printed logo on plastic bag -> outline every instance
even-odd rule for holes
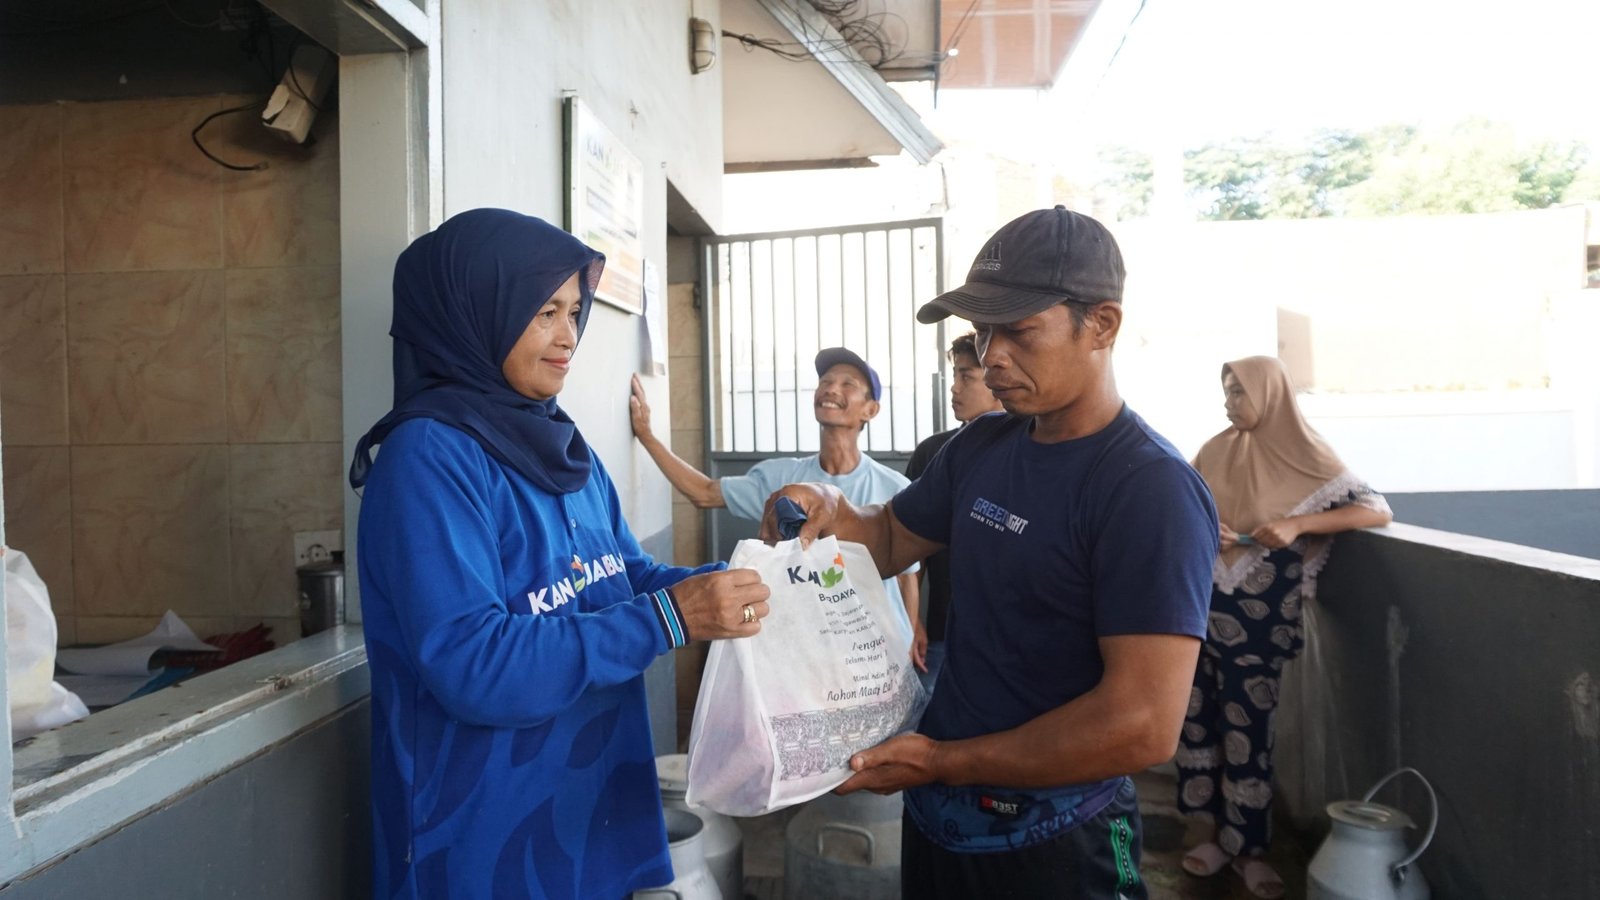
[[[729,567],[755,569],[772,592],[770,613],[754,638],[714,642],[710,650],[691,729],[688,800],[730,815],[757,815],[807,800],[835,788],[850,776],[850,756],[915,726],[927,699],[910,662],[910,638],[901,627],[869,553],[860,545],[824,537],[803,550],[795,540],[769,547],[756,540],[738,544]]]

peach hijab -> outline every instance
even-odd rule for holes
[[[1326,440],[1307,423],[1296,402],[1293,383],[1280,359],[1256,355],[1223,365],[1222,374],[1233,372],[1258,414],[1257,424],[1247,432],[1231,426],[1205,443],[1193,463],[1211,490],[1221,522],[1243,535],[1275,519],[1324,511],[1341,500],[1370,494],[1370,489],[1349,471]],[[1240,545],[1221,552],[1214,571],[1216,586],[1227,594],[1246,580],[1270,552],[1260,545]],[[1290,546],[1302,552],[1304,576],[1312,579],[1325,560],[1331,539],[1318,535],[1305,535]]]

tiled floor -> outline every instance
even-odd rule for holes
[[[1170,768],[1149,770],[1135,777],[1144,829],[1144,849],[1141,871],[1149,890],[1150,900],[1252,900],[1242,880],[1229,869],[1207,879],[1197,878],[1182,871],[1181,862],[1185,849],[1207,837],[1209,826],[1180,816],[1175,807],[1175,775]],[[1268,859],[1283,878],[1286,886],[1285,900],[1304,898],[1305,872],[1308,855],[1292,835],[1284,835],[1281,828],[1275,833]]]
[[[1141,870],[1149,890],[1150,900],[1251,900],[1241,880],[1229,870],[1209,879],[1195,878],[1182,871],[1181,860],[1185,847],[1200,840],[1204,826],[1189,823],[1179,816],[1173,804],[1175,782],[1170,770],[1155,769],[1136,776],[1145,831],[1143,860]],[[783,897],[784,828],[800,807],[796,807],[762,817],[738,820],[744,834],[745,900],[778,900]],[[1287,900],[1303,897],[1307,854],[1292,837],[1276,836],[1270,859],[1285,880]],[[820,898],[820,900],[841,900],[845,898]]]

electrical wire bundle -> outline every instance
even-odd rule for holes
[[[821,32],[803,42],[765,38],[752,34],[741,34],[724,30],[721,35],[739,42],[748,51],[761,49],[793,62],[820,61],[859,61],[876,70],[907,59],[904,40],[897,46],[887,25],[891,19],[901,23],[901,31],[905,32],[904,19],[895,13],[866,11],[862,0],[787,0],[792,5],[803,2],[821,14],[831,27],[832,35]]]

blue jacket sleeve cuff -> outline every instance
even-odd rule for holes
[[[659,624],[667,640],[669,647],[674,649],[686,645],[689,640],[683,622],[682,614],[671,588],[663,588],[652,592],[649,596],[658,617]]]

